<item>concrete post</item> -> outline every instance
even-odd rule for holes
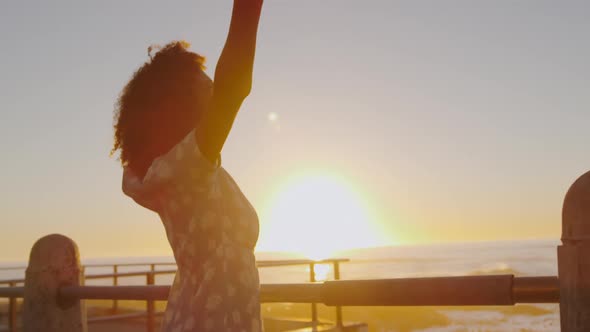
[[[571,187],[566,195],[563,207],[562,218],[562,245],[558,247],[558,263],[560,290],[560,297],[561,331],[566,332],[579,332],[590,331],[590,171],[578,179]]]
[[[61,235],[54,234],[42,238],[36,242],[31,251],[25,281],[23,317],[23,332],[87,332],[86,312],[83,301],[77,300],[71,300],[67,301],[59,298],[58,289],[63,286],[74,286],[83,285],[83,270],[80,263],[77,245],[70,239]]]

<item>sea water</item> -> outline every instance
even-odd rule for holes
[[[557,240],[531,240],[529,241],[512,241],[450,244],[421,246],[399,246],[351,250],[339,253],[339,257],[350,258],[350,262],[341,265],[341,279],[369,279],[456,276],[491,275],[512,274],[516,276],[557,276]],[[360,320],[368,323],[372,331],[410,331],[433,332],[484,331],[496,332],[509,331],[529,332],[559,331],[559,306],[555,304],[529,304],[516,306],[470,307],[429,307],[425,308],[413,307],[361,307],[344,309],[344,319]],[[295,267],[260,269],[262,282],[300,282],[308,279],[308,270]],[[318,275],[331,278],[331,267],[327,266],[316,271]]]
[[[349,258],[350,262],[341,264],[341,279],[377,279],[390,278],[512,274],[516,276],[557,276],[557,240],[532,240],[527,241],[514,241],[428,245],[400,246],[350,250],[338,253],[338,257]],[[434,332],[485,331],[559,331],[559,309],[557,304],[538,304],[501,307],[380,307],[364,307],[344,308],[344,320],[361,321],[368,323],[371,331],[411,331]],[[260,268],[261,283],[299,283],[309,281],[309,266],[289,266]],[[301,305],[266,305],[262,315],[296,316],[309,314]],[[145,258],[89,259],[82,262],[88,264],[106,263],[171,262],[171,257],[146,257]],[[317,279],[333,279],[332,266],[316,266]],[[258,259],[278,259],[301,258],[291,254],[269,253],[258,253]],[[145,284],[145,277],[137,278],[120,278],[119,285],[132,285]],[[23,271],[0,271],[0,280],[22,276]],[[112,268],[88,268],[86,274],[112,273]],[[157,284],[170,284],[174,275],[162,275],[157,277]],[[118,272],[146,271],[146,267],[120,267]],[[87,285],[110,285],[113,280],[89,280]],[[332,308],[320,308],[320,319],[325,311],[326,320],[334,319],[328,312],[332,312]],[[172,267],[158,267],[163,271]]]

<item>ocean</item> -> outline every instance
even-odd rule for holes
[[[350,262],[341,264],[341,279],[369,279],[502,274],[513,274],[517,276],[557,276],[557,240],[528,240],[434,245],[398,246],[351,250],[337,253],[337,258],[350,258]],[[371,332],[394,331],[398,332],[413,331],[425,332],[500,331],[538,332],[559,331],[559,308],[557,304],[529,304],[505,307],[498,306],[490,307],[347,307],[343,309],[344,321],[360,321],[368,323]],[[299,283],[309,281],[309,266],[290,266],[260,268],[261,283]],[[264,304],[263,315],[297,318],[309,318],[309,305],[283,304]],[[137,257],[129,258],[82,260],[86,264],[144,262],[150,261],[167,262],[173,261],[171,257]],[[317,279],[333,279],[332,266],[316,266]],[[301,258],[291,254],[271,253],[258,253],[258,259],[280,259]],[[320,320],[334,320],[333,308],[320,306],[319,312]],[[120,285],[133,285],[145,283],[145,278],[126,278],[118,280]],[[0,271],[0,280],[22,276],[23,271]],[[111,273],[112,269],[100,268],[88,268],[86,274]],[[172,275],[157,276],[156,284],[169,284],[172,280]],[[91,281],[87,285],[109,285],[111,280]],[[120,272],[145,270],[145,267],[120,268]]]

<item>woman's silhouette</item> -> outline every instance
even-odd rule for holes
[[[123,191],[141,205],[158,213],[163,223],[177,263],[178,269],[168,300],[162,331],[261,331],[258,272],[255,264],[254,249],[258,236],[258,219],[255,211],[228,173],[221,166],[220,153],[241,104],[251,91],[253,65],[258,25],[263,0],[234,0],[232,18],[226,43],[218,63],[213,82],[203,71],[204,57],[188,51],[188,44],[184,42],[173,42],[160,49],[151,59],[136,72],[119,97],[116,113],[114,152],[120,150],[120,158],[124,168]]]

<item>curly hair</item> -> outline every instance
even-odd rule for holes
[[[120,150],[120,161],[123,167],[128,167],[137,175],[143,177],[152,161],[157,157],[167,152],[195,126],[201,113],[202,104],[210,87],[210,81],[204,72],[205,57],[187,50],[191,45],[184,41],[175,41],[163,46],[153,57],[151,53],[153,46],[147,48],[150,59],[137,70],[122,91],[115,106],[114,127],[114,144],[110,155]]]

